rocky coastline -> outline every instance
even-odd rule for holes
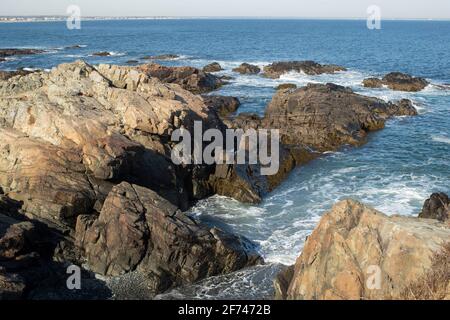
[[[236,98],[209,94],[228,83],[224,78],[212,73],[222,69],[218,62],[207,66],[203,70],[192,67],[169,67],[153,63],[132,66],[90,65],[82,60],[57,66],[48,72],[36,71],[9,73],[0,77],[0,243],[0,299],[79,298],[105,299],[115,296],[99,277],[121,277],[133,273],[145,278],[152,296],[169,289],[264,262],[255,245],[245,238],[202,224],[183,212],[196,202],[214,194],[227,196],[242,202],[257,203],[284,180],[290,171],[328,151],[337,150],[346,145],[359,146],[364,143],[369,132],[382,129],[387,120],[395,116],[414,116],[418,113],[408,99],[390,102],[357,94],[348,88],[332,84],[312,84],[299,88],[289,85],[279,87],[263,116],[242,113],[234,116],[241,102]],[[174,165],[170,158],[174,145],[170,138],[173,131],[182,127],[192,132],[194,121],[200,121],[205,129],[279,129],[281,138],[280,171],[271,177],[257,174],[260,164],[238,165]],[[287,298],[337,298],[340,293],[314,288],[302,292],[294,282],[304,283],[305,276],[296,268],[279,277],[277,296]],[[319,64],[311,61],[276,62],[264,68],[262,76],[273,78],[292,71],[310,74],[332,73],[347,70],[341,66]],[[78,297],[65,288],[66,268],[71,264],[83,266],[83,279],[90,288]],[[341,211],[356,211],[378,216],[373,210],[348,201]],[[244,63],[235,72],[257,75],[261,71],[259,67]],[[177,55],[149,56],[149,60],[175,59]],[[424,216],[431,217],[437,209],[432,200]],[[309,239],[306,246],[316,251],[317,244]],[[446,228],[439,225],[437,234],[448,235]],[[445,211],[438,209],[439,220],[445,220]],[[401,218],[390,224],[403,226]],[[321,232],[321,223],[310,239]],[[419,260],[425,268],[432,262]],[[359,289],[359,298],[375,298],[363,295]],[[322,265],[310,267],[318,272]],[[437,239],[430,247],[436,248]]]

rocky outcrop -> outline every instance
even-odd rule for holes
[[[301,255],[297,260],[287,291],[278,293],[278,297],[293,299],[402,299],[405,288],[425,274],[431,268],[433,255],[441,250],[450,237],[450,227],[438,221],[399,216],[389,217],[356,201],[346,200],[335,205],[329,212],[324,215],[312,235],[308,237]],[[281,281],[275,288],[286,288]],[[446,280],[450,285],[450,278]]]
[[[246,63],[244,63],[239,66],[239,67],[233,69],[232,71],[235,72],[242,74],[257,74],[261,72],[261,70],[258,66]]]
[[[24,208],[27,213],[48,220],[63,221],[70,224],[77,215],[90,212],[94,207],[98,210],[113,184],[125,180],[151,188],[184,210],[191,200],[199,198],[192,190],[192,166],[181,167],[174,166],[170,158],[171,147],[170,137],[173,130],[183,127],[191,131],[194,121],[203,121],[203,128],[225,128],[214,109],[208,107],[200,96],[195,96],[176,85],[161,83],[158,79],[150,78],[137,67],[124,67],[101,65],[96,68],[80,61],[75,63],[61,65],[48,73],[38,72],[26,76],[13,78],[0,83],[0,128],[3,137],[0,144],[0,185],[11,198],[24,202]],[[214,190],[207,182],[214,167],[204,171],[204,176],[198,177],[204,190],[198,193],[204,195],[214,194]]]
[[[221,117],[225,117],[235,112],[240,107],[240,102],[238,98],[229,96],[206,95],[203,95],[202,97],[205,104],[210,108],[215,110]]]
[[[215,62],[214,62],[205,66],[202,70],[209,73],[222,71],[223,69],[219,63]]]
[[[413,77],[410,75],[398,72],[393,72],[386,75],[381,79],[375,78],[368,78],[363,81],[363,86],[373,88],[380,88],[384,85],[393,90],[399,91],[416,92],[422,90],[429,85],[429,82],[423,78]]]
[[[157,78],[163,82],[178,84],[185,89],[194,93],[197,94],[209,92],[220,88],[224,83],[220,78],[193,67],[168,67],[155,64],[141,65],[140,70],[148,75],[148,76]]]
[[[292,71],[297,72],[302,72],[308,75],[317,75],[327,73],[334,73],[340,71],[345,71],[347,70],[343,67],[335,65],[324,65],[317,63],[313,61],[290,61],[288,62],[274,62],[274,63],[264,67],[264,76],[271,78],[278,78],[284,74]]]
[[[348,88],[332,84],[308,84],[307,86],[294,90],[281,90],[276,93],[266,110],[263,122],[264,127],[280,130],[281,140],[284,144],[291,145],[307,145],[319,151],[333,150],[345,144],[358,145],[363,143],[368,132],[383,128],[386,120],[392,116],[409,115],[417,115],[416,111],[409,100],[403,100],[396,104],[378,99],[357,94]]]
[[[149,189],[126,183],[121,183],[113,188],[103,206],[101,213],[97,219],[87,216],[79,216],[77,224],[77,234],[78,244],[84,248],[90,268],[95,272],[107,275],[119,275],[137,269],[149,276],[153,280],[155,292],[160,292],[175,285],[193,282],[206,277],[236,270],[260,262],[261,258],[251,247],[247,240],[230,235],[217,229],[211,229],[198,223]]]
[[[8,48],[4,49],[0,49],[0,57],[7,57],[25,55],[31,55],[43,53],[45,52],[44,50],[36,49],[23,49],[11,48]]]
[[[430,198],[426,200],[423,206],[421,213],[419,214],[419,218],[430,219],[436,219],[443,222],[449,221],[450,217],[450,200],[448,196],[444,193],[435,193],[430,196]]]

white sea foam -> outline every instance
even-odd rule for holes
[[[450,137],[444,136],[432,136],[432,140],[438,142],[448,144],[450,144]]]

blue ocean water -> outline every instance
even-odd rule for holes
[[[450,83],[450,21],[383,21],[381,30],[368,30],[365,21],[301,20],[128,20],[124,21],[82,21],[82,30],[68,30],[63,22],[0,24],[0,47],[26,47],[48,49],[46,54],[18,57],[0,64],[0,69],[15,69],[19,67],[50,68],[60,63],[82,58],[91,63],[124,63],[144,56],[171,53],[180,55],[179,60],[159,62],[170,65],[190,65],[200,67],[216,60],[226,69],[221,73],[233,76],[235,80],[215,93],[238,96],[243,103],[240,111],[263,112],[279,83],[288,82],[303,85],[309,82],[332,82],[350,87],[361,94],[392,100],[407,98],[412,100],[420,113],[417,117],[400,117],[389,121],[384,130],[371,134],[368,143],[360,148],[351,148],[328,154],[294,171],[285,182],[257,206],[243,205],[231,199],[216,196],[201,202],[190,211],[200,219],[244,235],[258,243],[268,265],[241,271],[235,274],[208,279],[196,285],[175,290],[158,298],[266,298],[272,295],[272,279],[281,264],[292,264],[300,253],[306,236],[311,233],[323,213],[337,201],[346,198],[358,199],[388,214],[417,215],[425,198],[435,191],[450,192],[450,91],[441,89],[434,84]],[[266,79],[257,75],[243,76],[234,73],[230,70],[244,61],[262,66],[278,60],[307,60],[344,65],[349,71],[332,75],[310,76],[292,72],[276,80]],[[420,93],[396,92],[384,89],[366,89],[361,86],[362,79],[371,76],[379,76],[392,71],[400,71],[427,78],[433,84]],[[95,57],[90,54],[98,51],[110,51],[111,57]],[[81,49],[66,49],[73,45],[82,45]]]

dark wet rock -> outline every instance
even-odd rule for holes
[[[148,76],[157,78],[166,83],[173,83],[178,84],[185,89],[196,94],[209,92],[220,88],[224,83],[221,79],[209,73],[206,73],[194,67],[168,67],[155,64],[140,65],[140,70],[146,73]]]
[[[357,94],[348,88],[332,84],[311,84],[293,91],[278,91],[273,98],[266,111],[264,119],[264,127],[280,130],[281,140],[285,145],[299,144],[309,146],[320,151],[333,150],[346,144],[359,145],[363,143],[368,132],[383,128],[386,120],[390,117],[404,115],[413,115],[417,114],[409,100],[403,100],[397,104]]]
[[[240,107],[240,102],[238,98],[229,96],[202,95],[202,97],[205,104],[209,107],[215,110],[221,117],[225,117],[236,111]]]
[[[26,286],[25,281],[20,275],[9,273],[3,272],[0,266],[0,301],[5,300],[18,300],[23,298]]]
[[[31,55],[43,53],[45,52],[44,50],[36,49],[19,49],[10,48],[6,49],[0,49],[0,58],[2,58],[14,56],[27,55]]]
[[[136,64],[140,62],[136,60],[135,60],[129,60],[125,63],[130,64]]]
[[[239,67],[233,69],[232,71],[235,72],[242,74],[257,74],[261,72],[261,70],[258,66],[246,63],[244,63],[239,66]]]
[[[436,219],[443,222],[449,220],[450,216],[450,200],[448,196],[444,193],[433,193],[430,198],[426,200],[423,206],[421,213],[419,214],[419,218]]]
[[[106,51],[102,51],[100,52],[96,52],[91,54],[94,56],[100,56],[102,57],[107,56],[111,56],[111,53]]]
[[[298,85],[289,83],[283,83],[285,84],[281,84],[276,87],[276,90],[281,90],[296,89]]]
[[[2,62],[6,61],[6,58],[0,58],[0,62]]]
[[[317,63],[313,61],[290,61],[288,62],[276,62],[270,65],[264,67],[264,76],[271,78],[279,78],[283,74],[293,71],[298,72],[303,72],[308,75],[317,75],[327,73],[334,73],[340,71],[346,71],[346,68],[340,66],[334,65],[324,65]]]
[[[83,47],[80,45],[71,45],[73,46],[68,46],[64,48],[69,50],[73,49],[79,49]]]
[[[225,273],[258,263],[262,260],[247,240],[226,233],[217,229],[211,229],[197,222],[149,189],[126,183],[122,183],[114,187],[106,200],[98,219],[79,217],[76,236],[78,245],[84,249],[91,270],[105,275],[120,275],[137,269],[153,279],[155,291],[160,292],[175,285],[191,283],[209,276]]]
[[[142,59],[147,60],[174,60],[179,58],[179,56],[174,54],[161,54],[163,55],[147,56],[142,57]]]
[[[373,78],[366,79],[362,82],[365,87],[378,88],[382,87],[384,85],[393,90],[399,91],[414,92],[421,91],[430,84],[425,78],[414,77],[410,75],[398,72],[393,72],[386,75],[381,79]]]
[[[218,72],[223,70],[223,69],[219,63],[215,62],[209,64],[202,68],[204,72],[210,72],[208,73],[214,72]]]

